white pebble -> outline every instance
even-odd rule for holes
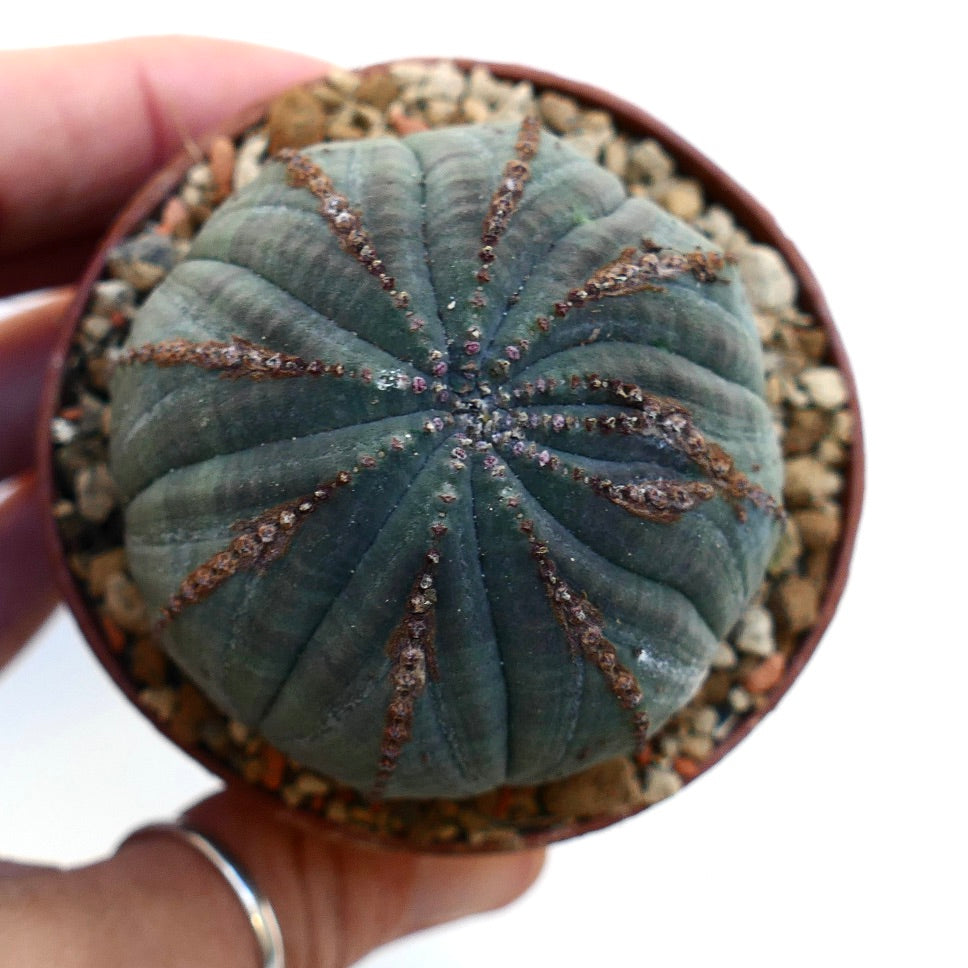
[[[647,804],[654,804],[677,792],[682,786],[682,779],[674,772],[657,766],[649,770],[645,786],[643,790],[643,798]]]
[[[736,632],[735,639],[737,647],[745,653],[765,658],[775,650],[772,615],[765,609],[759,605],[748,610],[742,617]]]
[[[754,306],[760,309],[782,309],[793,304],[796,294],[796,282],[782,258],[775,250],[765,245],[753,244],[744,249],[739,256],[740,273],[750,299]]]
[[[836,367],[828,366],[819,366],[806,369],[799,374],[799,381],[809,395],[814,404],[821,409],[832,411],[841,409],[847,403],[848,395],[847,386],[841,373]]]
[[[691,724],[694,732],[703,735],[712,735],[717,723],[718,717],[714,708],[710,706],[702,706],[695,710],[692,716]]]
[[[728,694],[728,699],[730,706],[735,713],[742,714],[748,711],[752,706],[752,699],[749,693],[741,686],[737,685],[732,688]]]
[[[683,753],[692,758],[698,761],[702,761],[709,757],[713,750],[713,738],[709,735],[705,735],[695,734],[684,737],[681,742],[681,748]]]
[[[237,154],[233,174],[233,191],[238,191],[252,182],[258,175],[261,169],[261,161],[268,147],[268,137],[264,135],[257,135],[249,138],[242,144]]]
[[[811,456],[799,456],[785,461],[785,491],[793,503],[810,502],[816,504],[820,504],[837,494],[843,486],[842,476],[826,467],[822,462]]]
[[[736,653],[728,643],[720,642],[713,657],[711,665],[713,669],[722,670],[733,668],[737,665],[738,659]]]

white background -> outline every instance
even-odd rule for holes
[[[763,202],[797,244],[822,283],[854,364],[865,418],[869,481],[863,525],[848,592],[821,649],[778,710],[720,766],[668,802],[610,830],[555,847],[538,887],[511,909],[407,939],[366,959],[365,968],[632,964],[758,968],[769,965],[965,965],[965,697],[966,692],[964,434],[966,367],[964,150],[955,140],[965,129],[964,33],[940,3],[779,3],[598,3],[542,15],[522,0],[489,3],[278,3],[249,14],[239,6],[167,0],[160,4],[44,4],[3,28],[0,45],[18,47],[84,42],[142,33],[179,32],[233,37],[297,49],[349,66],[414,55],[451,55],[527,63],[604,87],[640,104],[693,142]],[[104,678],[67,616],[58,615],[0,681],[0,855],[67,864],[108,852],[124,832],[150,818],[169,816],[215,786],[213,781],[153,731]]]

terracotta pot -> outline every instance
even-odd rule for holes
[[[614,117],[617,128],[636,138],[654,137],[676,161],[678,173],[700,181],[707,201],[723,205],[754,240],[778,250],[797,279],[799,290],[798,308],[813,317],[827,332],[827,363],[839,368],[851,393],[848,408],[854,422],[853,440],[845,473],[842,532],[833,553],[829,578],[816,622],[801,637],[778,682],[767,692],[763,706],[747,716],[700,766],[699,776],[726,755],[775,707],[810,658],[832,618],[845,585],[860,515],[864,474],[863,449],[857,394],[847,357],[816,280],[793,244],[786,238],[770,215],[744,190],[678,135],[637,107],[603,91],[525,67],[510,65],[486,65],[498,78],[530,81],[537,90],[554,90],[577,99],[584,106],[606,110]],[[94,284],[101,278],[109,251],[134,231],[175,191],[196,159],[183,152],[146,184],[113,224],[87,268],[65,318],[63,338],[50,367],[42,415],[38,464],[46,492],[54,502],[57,496],[49,430],[51,418],[58,412],[66,363],[73,335],[82,317]],[[445,851],[537,846],[599,828],[637,811],[640,807],[525,832],[516,838],[485,840],[478,844],[437,842],[428,845],[409,838],[350,826],[304,810],[293,811],[295,817],[382,843]],[[127,696],[145,712],[129,670],[108,643],[101,621],[69,568],[53,516],[48,527],[49,542],[62,592],[94,652]],[[258,105],[227,122],[201,142],[203,148],[216,135],[236,136],[264,118],[266,105]],[[195,759],[230,783],[246,782],[232,768],[201,745],[184,746]],[[170,727],[152,717],[152,722],[175,742]],[[473,63],[460,62],[459,66],[468,70]]]

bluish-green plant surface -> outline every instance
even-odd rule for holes
[[[124,496],[127,557],[169,653],[215,704],[300,763],[376,797],[463,797],[504,785],[532,785],[568,776],[609,757],[634,753],[699,687],[720,641],[759,586],[780,527],[781,464],[770,414],[762,398],[762,359],[751,314],[734,267],[699,234],[644,199],[628,197],[620,181],[526,119],[519,125],[454,127],[395,139],[317,145],[270,160],[257,180],[217,209],[191,248],[139,313],[112,383],[112,470]]]

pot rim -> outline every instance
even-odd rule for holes
[[[755,240],[779,251],[798,282],[797,305],[822,326],[827,336],[826,360],[841,372],[849,393],[847,408],[853,421],[849,460],[846,467],[841,534],[833,551],[830,571],[815,623],[801,638],[777,683],[767,693],[762,708],[746,716],[684,785],[703,775],[743,740],[777,705],[812,656],[835,613],[845,588],[860,520],[865,476],[863,433],[856,384],[845,349],[819,285],[803,257],[767,210],[720,168],[662,122],[634,104],[592,85],[519,64],[457,59],[452,61],[465,73],[480,65],[502,80],[529,81],[537,91],[554,90],[612,115],[618,129],[657,140],[674,159],[679,172],[700,182],[708,202],[720,203]],[[95,283],[101,278],[109,252],[140,225],[179,184],[197,158],[186,146],[139,190],[116,217],[90,259],[64,316],[64,330],[48,365],[40,413],[36,464],[41,493],[50,505],[56,498],[50,423],[58,409],[65,366],[73,338]],[[119,657],[109,648],[100,623],[70,571],[53,515],[45,515],[45,540],[59,588],[92,651],[127,697],[165,737],[228,784],[246,788],[298,823],[346,837],[401,849],[414,848],[382,834],[347,826],[308,811],[287,806],[276,794],[248,782],[202,746],[187,747],[176,740],[169,726],[148,714],[138,699],[138,690]],[[523,848],[542,846],[601,828],[643,811],[646,805],[588,818],[522,836]],[[195,142],[204,149],[217,136],[235,137],[263,119],[268,102],[260,101],[207,132]],[[439,853],[478,852],[483,848],[462,844],[435,844],[420,850]],[[363,75],[386,69],[392,61],[360,68]],[[446,58],[417,58],[423,63],[434,63]]]

